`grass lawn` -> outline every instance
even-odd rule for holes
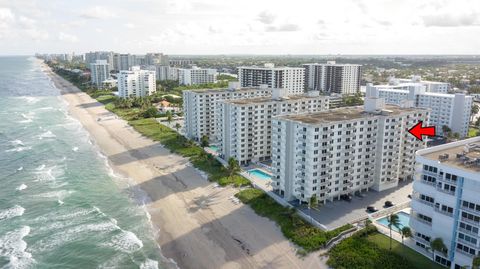
[[[421,254],[418,253],[410,248],[403,245],[395,240],[392,240],[392,252],[398,255],[403,257],[410,262],[411,262],[414,268],[423,269],[428,268],[437,269],[446,268],[433,262]],[[368,241],[373,242],[382,249],[389,250],[389,237],[379,233],[368,236],[367,239]]]
[[[250,182],[245,178],[239,175],[234,175],[230,177],[228,173],[221,163],[216,160],[212,155],[207,153],[200,147],[171,129],[159,123],[153,118],[130,120],[129,124],[142,134],[152,139],[161,143],[172,152],[183,156],[189,158],[193,165],[199,169],[204,171],[209,175],[209,179],[218,183],[223,186],[231,184],[237,186],[243,186],[250,185]]]
[[[276,222],[280,227],[283,234],[294,243],[303,248],[304,251],[309,252],[317,250],[323,247],[326,242],[343,231],[344,231],[353,227],[349,224],[348,224],[332,231],[326,232],[315,227],[306,222],[296,214],[294,209],[290,209],[282,206],[262,191],[257,189],[250,188],[240,191],[236,196],[244,203],[250,205],[255,212],[260,215],[268,218]]]
[[[335,269],[347,269],[351,268],[362,269],[402,269],[406,268],[419,269],[445,269],[442,266],[433,262],[424,256],[392,239],[392,251],[389,250],[389,238],[386,236],[377,232],[376,227],[370,226],[344,240],[329,251],[329,259],[326,264]]]

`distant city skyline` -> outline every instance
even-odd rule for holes
[[[177,0],[155,1],[151,0],[95,1],[22,0],[14,1],[0,0],[0,55],[21,55],[38,53],[84,53],[90,51],[103,50],[134,53],[161,52],[168,54],[335,54],[359,55],[368,54],[479,54],[480,39],[474,37],[480,35],[480,4],[473,0],[448,1],[420,0],[395,1],[391,0],[340,0],[326,3],[302,0],[285,2],[248,0],[236,2],[199,0],[195,1]]]

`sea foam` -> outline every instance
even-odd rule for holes
[[[7,264],[2,268],[27,268],[36,261],[32,257],[31,253],[26,251],[27,243],[22,239],[30,233],[30,226],[24,226],[21,228],[13,231],[7,232],[4,236],[0,237],[0,256],[2,256],[8,260],[8,264]]]
[[[133,232],[127,231],[125,231],[121,230],[123,231],[119,234],[112,237],[111,242],[106,244],[107,245],[116,249],[122,251],[129,253],[133,253],[133,252],[137,251],[143,247],[143,243]]]
[[[0,221],[8,219],[19,216],[22,216],[25,210],[24,208],[18,205],[13,206],[13,207],[0,211]]]
[[[15,189],[19,191],[26,189],[28,186],[24,184],[22,184]]]

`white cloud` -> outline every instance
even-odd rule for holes
[[[431,15],[426,16],[422,17],[425,26],[430,27],[428,26],[449,27],[470,26],[479,25],[478,16],[479,18],[480,14],[472,13],[466,14],[461,14],[457,15],[448,13]]]
[[[269,24],[273,23],[276,17],[275,15],[266,11],[263,11],[258,15],[257,20],[260,21],[260,22],[265,24]]]
[[[268,26],[266,29],[267,32],[292,32],[299,31],[300,29],[300,28],[297,24],[293,24],[287,23],[288,24],[284,24],[277,26]]]
[[[81,15],[81,17],[89,19],[106,19],[115,17],[116,15],[112,10],[105,7],[99,6],[95,6],[91,8],[82,12],[80,15]]]
[[[78,41],[78,37],[74,35],[68,34],[61,32],[60,32],[58,36],[58,38],[60,41],[71,42],[69,43],[74,43]]]

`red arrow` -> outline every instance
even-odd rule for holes
[[[435,126],[432,126],[422,127],[422,121],[420,121],[410,129],[407,131],[411,134],[418,139],[418,140],[423,141],[423,139],[422,135],[431,136],[435,136],[436,134],[436,130]]]

